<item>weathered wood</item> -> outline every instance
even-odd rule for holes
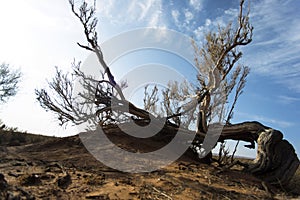
[[[257,152],[257,156],[253,163],[249,168],[248,171],[259,177],[272,184],[279,185],[286,185],[294,175],[299,165],[299,160],[292,145],[288,141],[283,139],[283,134],[279,131],[272,129],[267,129],[260,133],[257,141],[258,147]]]
[[[283,139],[283,134],[279,131],[263,125],[261,123],[253,121],[254,122],[244,122],[239,124],[229,125],[224,126],[223,130],[219,139],[219,141],[223,141],[228,139],[245,141],[251,143],[251,145],[245,145],[245,147],[254,148],[255,142],[257,143],[257,155],[255,160],[249,166],[246,170],[255,175],[272,184],[277,185],[284,185],[288,183],[291,179],[295,173],[299,165],[299,160],[296,153],[293,147],[287,140]]]

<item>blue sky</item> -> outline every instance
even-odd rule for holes
[[[5,62],[22,71],[23,77],[18,95],[0,107],[0,119],[10,126],[17,126],[22,130],[42,134],[62,136],[76,133],[76,128],[70,128],[66,131],[58,126],[53,116],[41,109],[35,100],[34,89],[46,86],[45,79],[51,79],[55,71],[54,66],[58,66],[66,71],[70,69],[70,64],[74,57],[78,60],[84,60],[89,53],[77,47],[76,42],[84,42],[82,30],[77,20],[72,14],[67,0],[26,0],[12,0],[8,1],[0,0],[1,4],[0,13],[0,23],[1,27],[0,36],[0,62]],[[251,5],[251,21],[254,27],[253,43],[242,49],[244,53],[242,60],[243,64],[250,66],[251,70],[245,90],[239,101],[235,111],[234,123],[248,120],[255,120],[282,131],[287,139],[294,145],[299,155],[300,152],[299,126],[300,112],[300,15],[298,9],[300,5],[300,1],[294,0],[252,0]],[[102,42],[123,32],[142,27],[163,27],[176,30],[193,37],[199,41],[203,41],[203,34],[207,31],[214,28],[219,24],[225,24],[236,16],[239,2],[238,0],[216,0],[212,1],[204,0],[186,0],[182,1],[168,0],[102,0],[97,2],[99,21],[99,35]]]

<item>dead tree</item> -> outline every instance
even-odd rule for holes
[[[281,132],[277,130],[267,127],[257,122],[246,122],[238,124],[230,124],[235,103],[243,88],[245,79],[249,71],[247,67],[234,67],[243,54],[237,48],[249,44],[252,40],[252,32],[253,28],[249,22],[249,12],[246,14],[243,13],[244,0],[240,1],[240,10],[237,22],[237,27],[233,27],[231,23],[225,28],[219,27],[218,34],[212,32],[207,34],[207,43],[205,48],[198,49],[194,42],[196,53],[201,56],[195,58],[195,63],[200,66],[204,64],[206,68],[200,68],[200,70],[205,69],[198,77],[201,87],[194,95],[191,101],[179,107],[176,111],[172,111],[166,118],[165,131],[161,138],[173,137],[180,128],[177,123],[179,118],[197,107],[200,112],[202,126],[198,129],[197,134],[195,139],[201,143],[204,139],[208,128],[213,128],[208,119],[215,117],[211,110],[218,107],[224,112],[224,103],[238,80],[239,74],[242,74],[238,84],[233,104],[228,113],[224,128],[218,140],[220,142],[228,139],[245,141],[250,143],[246,148],[254,148],[256,142],[258,146],[257,158],[248,166],[246,170],[260,177],[273,184],[286,184],[291,179],[299,165],[299,161],[294,149],[288,141],[284,140]],[[96,29],[97,20],[94,16],[95,12],[95,7],[89,7],[85,1],[77,10],[73,0],[69,0],[73,12],[82,24],[87,42],[87,45],[78,44],[79,46],[96,54],[100,65],[103,67],[103,74],[107,74],[107,79],[98,81],[92,77],[85,75],[80,69],[80,62],[74,69],[74,74],[76,78],[82,79],[82,84],[87,91],[87,95],[83,94],[79,94],[79,98],[75,98],[72,82],[70,79],[74,77],[60,74],[49,83],[50,87],[57,96],[52,96],[44,89],[36,91],[37,98],[42,107],[55,113],[62,124],[69,122],[76,124],[80,124],[89,120],[96,115],[95,125],[110,128],[110,132],[114,130],[109,125],[116,123],[126,123],[127,120],[136,120],[141,124],[146,123],[155,118],[150,112],[139,108],[130,102],[126,100],[122,92],[122,87],[115,81],[114,77],[104,59],[104,55],[97,41],[98,40]],[[91,105],[96,106],[96,113],[92,113]],[[190,130],[184,128],[183,132],[190,134]],[[90,93],[94,93],[90,99],[86,97],[91,97]],[[155,143],[157,139],[149,141]],[[231,78],[227,79],[230,74],[232,74]],[[220,91],[225,89],[225,94]],[[221,119],[218,123],[224,123]],[[221,118],[225,114],[220,114]],[[81,98],[80,103],[78,99]]]

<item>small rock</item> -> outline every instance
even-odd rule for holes
[[[19,166],[26,166],[28,165],[24,162],[17,161],[13,163],[12,162],[12,166],[16,167]]]
[[[4,175],[0,173],[0,191],[4,191],[8,186],[7,181],[5,179]]]
[[[71,176],[67,173],[66,175],[58,179],[57,184],[58,182],[58,187],[63,188],[61,189],[65,189],[72,183]]]
[[[11,172],[9,172],[8,175],[16,178],[20,176],[21,175]]]
[[[36,185],[41,184],[41,179],[39,175],[35,174],[31,174],[31,175],[24,177],[22,183],[24,185],[29,185],[27,186],[32,185]]]

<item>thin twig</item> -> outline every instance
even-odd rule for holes
[[[152,189],[153,187],[153,191],[154,190],[160,194],[171,200],[173,200],[173,198],[166,194],[162,192],[153,186]]]

